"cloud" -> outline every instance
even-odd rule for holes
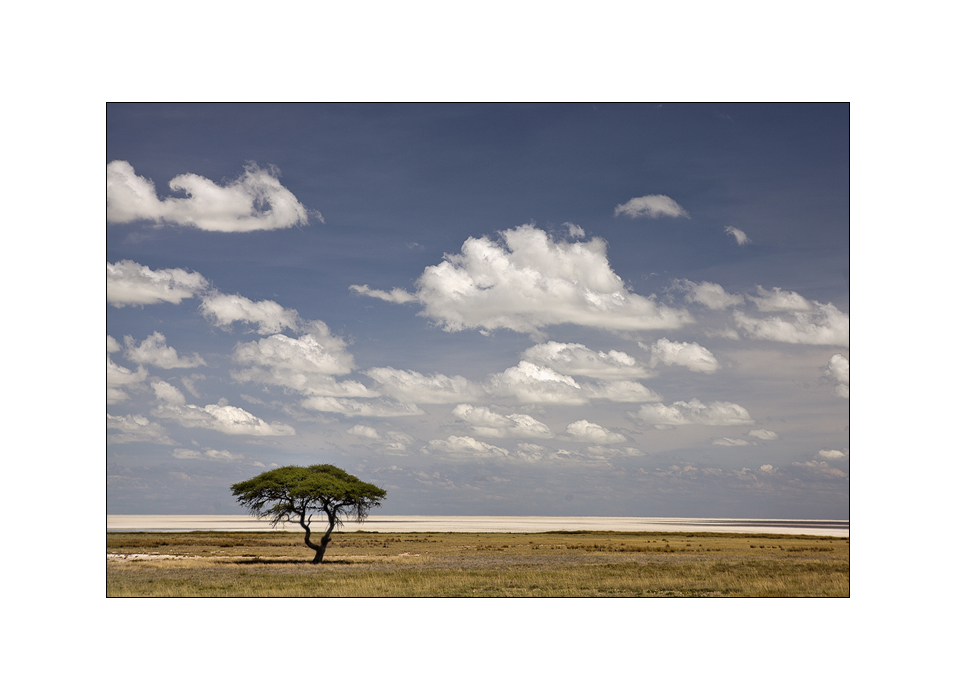
[[[140,367],[135,372],[117,364],[108,356],[107,359],[107,387],[113,387],[130,385],[143,382],[148,375],[147,369]]]
[[[513,457],[519,462],[532,463],[537,463],[542,461],[548,456],[548,452],[547,448],[536,444],[528,443],[519,443]]]
[[[371,289],[368,285],[350,285],[349,289],[354,292],[360,295],[376,298],[386,301],[401,304],[412,302],[417,300],[416,295],[410,293],[403,289],[397,288],[393,288],[391,292],[387,292],[380,290]]]
[[[585,230],[580,226],[570,222],[565,222],[563,225],[567,227],[569,235],[573,238],[584,238],[586,234]]]
[[[107,360],[107,404],[110,405],[123,402],[129,399],[129,395],[120,387],[127,387],[143,383],[148,375],[147,369],[140,366],[135,372],[114,362],[108,355]],[[108,336],[108,351],[110,347],[109,341],[114,340]]]
[[[806,299],[796,292],[784,291],[777,287],[770,291],[757,284],[758,296],[750,296],[749,298],[761,312],[774,312],[783,311],[787,312],[802,311],[810,311],[814,308],[812,302]]]
[[[165,381],[158,380],[151,383],[151,386],[158,400],[167,405],[186,405],[186,400],[182,392],[172,385]]]
[[[295,339],[280,333],[255,341],[238,344],[233,353],[233,362],[246,367],[232,371],[231,376],[236,381],[248,381],[284,387],[303,393],[329,396],[374,397],[379,395],[360,382],[352,380],[341,382],[334,380],[333,375],[349,374],[355,366],[353,357],[346,349],[345,341],[331,334],[324,323],[312,322],[313,333],[306,333]]]
[[[146,338],[140,345],[136,347],[135,340],[130,336],[125,336],[124,341],[127,348],[125,356],[138,364],[143,365],[151,364],[164,369],[185,368],[191,368],[206,364],[202,357],[197,354],[187,357],[180,358],[176,350],[166,345],[166,339],[164,335],[157,331]]]
[[[151,384],[161,405],[152,411],[155,417],[171,421],[187,428],[200,428],[212,430],[231,435],[278,436],[289,436],[296,434],[292,426],[276,422],[268,423],[241,408],[228,405],[224,400],[217,404],[211,404],[201,407],[185,403],[185,398],[180,391],[165,381],[158,381]]]
[[[847,455],[844,451],[838,450],[829,450],[823,449],[818,452],[818,456],[827,461],[841,461],[846,459]]]
[[[427,376],[415,371],[395,369],[391,367],[374,367],[364,373],[380,384],[380,392],[400,400],[415,403],[438,404],[456,403],[464,400],[480,397],[483,393],[481,387],[458,375],[450,377],[438,373]]]
[[[577,242],[556,241],[545,232],[529,225],[501,232],[501,241],[493,241],[486,237],[466,239],[458,255],[447,254],[443,263],[427,267],[417,282],[416,300],[425,307],[421,314],[432,319],[448,332],[472,328],[491,330],[501,328],[536,334],[546,326],[565,323],[614,330],[671,329],[693,321],[689,313],[660,305],[653,300],[629,292],[623,281],[610,267],[606,254],[606,243],[600,238]],[[376,293],[381,298],[395,297],[397,291]]]
[[[695,398],[688,402],[676,401],[670,406],[658,403],[641,406],[636,415],[638,419],[649,425],[662,426],[672,426],[694,424],[722,426],[752,424],[753,421],[746,409],[734,403],[718,401],[706,404]]]
[[[239,295],[227,295],[216,293],[205,298],[200,306],[200,312],[211,323],[219,327],[225,327],[235,322],[241,322],[258,325],[258,332],[263,335],[278,333],[285,328],[295,331],[299,328],[300,320],[297,312],[293,309],[286,309],[276,302],[269,300],[256,302]]]
[[[539,366],[547,367],[564,374],[605,379],[638,378],[652,376],[650,370],[625,353],[613,350],[606,352],[592,350],[581,344],[568,344],[551,341],[526,349],[522,354],[521,358]]]
[[[602,459],[606,460],[626,456],[630,457],[639,456],[646,456],[646,453],[637,448],[629,447],[623,449],[604,446],[605,445],[591,445],[586,448],[587,456],[591,458]]]
[[[759,297],[749,297],[762,312],[785,312],[787,317],[778,315],[761,318],[754,318],[740,311],[733,312],[736,325],[751,338],[798,344],[849,346],[849,316],[836,308],[833,304],[807,300],[795,292],[785,292],[777,288],[769,292],[758,285]]]
[[[841,354],[834,354],[830,359],[827,367],[824,371],[824,375],[835,380],[834,393],[844,398],[849,398],[849,382],[850,370],[848,358]]]
[[[127,401],[130,397],[124,390],[113,387],[107,387],[107,405],[113,405]]]
[[[674,281],[674,287],[686,292],[685,298],[687,302],[700,304],[712,310],[722,310],[729,307],[745,303],[744,296],[737,294],[729,294],[719,284],[708,282],[696,283],[686,279]]]
[[[490,376],[485,386],[492,395],[516,397],[520,403],[533,404],[539,403],[550,404],[581,405],[591,401],[584,393],[581,386],[573,378],[523,360],[517,366],[509,368],[502,372]]]
[[[202,451],[178,448],[173,451],[173,457],[177,459],[202,459],[218,461],[235,461],[243,459],[242,455],[234,454],[226,450],[207,449]]]
[[[831,304],[821,305],[814,313],[794,313],[790,320],[776,316],[760,319],[750,317],[740,312],[735,312],[734,318],[738,327],[751,338],[797,344],[828,345],[849,346],[849,317]]]
[[[164,302],[179,304],[183,299],[190,298],[207,287],[208,283],[200,273],[191,273],[179,268],[154,270],[129,260],[123,260],[115,264],[107,263],[107,303],[119,308],[128,305],[139,306]]]
[[[380,440],[381,438],[378,432],[373,427],[360,424],[356,424],[346,431],[346,433],[373,440]]]
[[[339,413],[348,416],[379,417],[392,417],[416,415],[421,415],[425,412],[415,405],[398,402],[391,399],[379,399],[363,400],[347,398],[337,398],[329,396],[313,396],[302,401],[302,407],[321,412]]]
[[[597,424],[582,419],[568,425],[566,432],[562,437],[580,442],[587,442],[602,445],[626,442],[627,438],[621,434],[612,432]]]
[[[697,343],[677,342],[670,341],[666,338],[660,338],[652,347],[651,366],[661,363],[668,365],[677,365],[686,367],[694,372],[705,373],[715,373],[721,366],[711,352]]]
[[[801,467],[804,475],[812,478],[822,478],[826,479],[835,478],[844,478],[847,476],[845,472],[836,468],[832,467],[826,462],[812,460],[804,462],[794,462],[790,465],[796,467]]]
[[[607,382],[603,381],[592,384],[584,385],[585,394],[594,399],[601,399],[619,403],[632,403],[639,402],[660,401],[661,397],[654,391],[635,381],[628,381],[620,380]]]
[[[749,446],[752,444],[748,441],[743,439],[737,438],[722,437],[713,439],[711,444],[717,446],[726,446],[730,447],[737,446]]]
[[[120,351],[123,347],[112,336],[108,335],[107,338],[107,354]]]
[[[121,444],[135,442],[145,442],[171,445],[176,444],[168,435],[166,430],[161,424],[153,423],[141,415],[113,416],[107,413],[107,442],[111,444]]]
[[[187,428],[203,428],[231,435],[276,436],[288,436],[295,435],[294,427],[277,422],[268,423],[241,408],[228,405],[211,404],[204,407],[192,405],[169,405],[156,409],[155,416],[173,421]]]
[[[523,360],[518,365],[489,377],[485,384],[486,390],[494,396],[515,396],[520,403],[539,404],[584,405],[598,398],[615,402],[640,402],[661,400],[658,395],[638,382],[621,380],[609,382],[579,383],[571,377]]]
[[[772,430],[762,429],[753,429],[748,432],[747,435],[754,438],[767,441],[778,440],[779,438],[778,434]]]
[[[408,446],[414,443],[414,439],[410,436],[400,431],[388,431],[384,437],[380,435],[376,429],[370,426],[360,424],[356,424],[346,431],[349,434],[365,439],[381,443],[384,443],[381,449],[390,454],[403,454],[407,452]]]
[[[451,436],[446,440],[431,440],[421,451],[426,454],[440,453],[452,456],[485,457],[494,457],[501,458],[510,456],[508,450],[486,443],[479,441],[467,436]]]
[[[409,446],[416,441],[409,435],[400,431],[388,431],[385,436],[383,449],[390,454],[402,454],[406,452]]]
[[[648,195],[633,198],[626,203],[619,205],[615,208],[614,215],[618,216],[622,213],[631,218],[643,217],[658,218],[663,216],[670,217],[681,217],[690,218],[688,213],[674,200],[664,195]]]
[[[477,435],[496,438],[519,437],[546,439],[554,436],[549,427],[529,415],[515,413],[503,415],[484,407],[475,407],[469,404],[460,404],[451,412],[455,417],[469,424]]]
[[[107,165],[107,222],[112,223],[126,223],[138,220],[195,227],[207,231],[232,232],[279,229],[308,223],[307,211],[291,192],[279,183],[277,169],[262,170],[254,162],[246,166],[242,176],[221,186],[204,177],[189,173],[174,177],[169,183],[170,189],[186,196],[158,199],[153,181],[137,175],[129,162],[113,161]]]
[[[776,471],[773,465],[767,464],[763,465],[761,465],[760,470],[765,473],[773,473]]]
[[[724,230],[728,235],[733,236],[739,247],[752,242],[743,231],[732,226],[726,226]]]

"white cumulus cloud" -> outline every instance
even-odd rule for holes
[[[758,286],[758,297],[749,297],[760,311],[779,314],[760,318],[748,315],[741,311],[734,311],[734,317],[737,327],[750,337],[756,339],[798,344],[849,346],[849,315],[840,311],[831,303],[822,303],[806,299],[797,293],[784,291],[778,288],[768,291]]]
[[[726,446],[730,447],[737,446],[748,446],[752,444],[748,441],[743,439],[737,438],[722,437],[713,439],[711,444],[718,446]]]
[[[113,444],[121,444],[135,442],[146,442],[171,445],[176,443],[168,435],[166,429],[158,423],[152,423],[142,415],[113,416],[107,413],[107,442]]]
[[[350,373],[355,366],[353,357],[346,349],[345,341],[331,334],[326,326],[320,322],[312,322],[313,332],[294,338],[279,333],[253,342],[237,344],[233,354],[234,363],[243,366],[230,372],[235,381],[247,381],[284,387],[308,394],[316,394],[328,396],[373,397],[379,395],[358,381],[350,380],[342,382],[335,380],[332,376]]]
[[[567,227],[570,237],[575,238],[582,238],[586,237],[586,232],[582,227],[571,222],[564,222],[563,225]]]
[[[188,357],[180,357],[175,349],[166,345],[165,335],[157,331],[153,333],[137,346],[135,340],[130,336],[125,336],[124,341],[127,348],[125,356],[138,364],[143,365],[151,364],[164,369],[185,368],[192,368],[206,364],[202,357],[195,353]]]
[[[517,366],[509,368],[502,372],[490,376],[485,386],[491,394],[501,396],[515,396],[520,403],[532,404],[536,403],[576,405],[588,403],[590,399],[585,394],[580,384],[571,377],[545,367],[541,367],[530,362],[522,360]]]
[[[613,350],[606,352],[592,350],[581,344],[568,344],[552,341],[527,348],[522,354],[522,359],[539,366],[546,367],[567,375],[584,376],[602,379],[614,379],[639,378],[651,376],[650,370],[628,354]]]
[[[450,377],[439,373],[428,375],[409,370],[398,370],[391,367],[374,367],[364,373],[378,382],[382,393],[400,400],[413,403],[436,404],[454,403],[478,397],[483,394],[481,387],[458,375]]]
[[[685,300],[690,303],[697,303],[713,310],[722,310],[732,306],[744,304],[745,300],[742,295],[727,293],[721,285],[710,282],[704,282],[696,283],[686,279],[674,281],[674,287],[685,292]]]
[[[585,405],[594,400],[606,400],[618,403],[656,401],[660,400],[660,396],[638,382],[622,380],[589,383],[577,381],[571,377],[522,359],[518,365],[496,374],[491,375],[485,383],[486,390],[492,395],[515,397],[520,403],[533,404]]]
[[[438,453],[454,456],[463,456],[484,458],[495,457],[501,458],[510,456],[508,450],[480,441],[468,436],[451,436],[445,440],[436,439],[429,441],[427,445],[422,448],[422,452],[427,454]]]
[[[753,422],[747,410],[735,403],[719,401],[706,404],[695,398],[689,401],[677,401],[669,406],[659,403],[641,406],[636,415],[644,423],[657,426],[672,426],[694,424],[722,426],[752,424]]]
[[[839,461],[847,459],[847,455],[844,451],[838,450],[831,450],[823,449],[818,452],[818,456],[827,461]]]
[[[381,449],[390,454],[405,454],[409,446],[414,443],[414,439],[410,436],[400,431],[387,431],[385,436],[380,435],[376,429],[370,426],[362,424],[356,424],[346,431],[349,434],[353,435],[382,444],[375,449]]]
[[[741,246],[752,242],[742,230],[732,226],[726,226],[725,229],[726,234],[733,237],[738,245]]]
[[[205,318],[216,326],[225,327],[235,322],[241,322],[258,325],[258,332],[263,335],[278,333],[284,329],[298,330],[300,323],[298,313],[293,309],[286,309],[272,299],[255,302],[240,295],[228,295],[216,293],[204,298],[199,310]]]
[[[202,451],[178,448],[173,451],[173,457],[177,459],[202,459],[218,461],[235,461],[243,459],[242,455],[235,454],[225,450],[206,449]]]
[[[208,283],[201,274],[184,270],[179,268],[152,270],[148,267],[129,260],[123,260],[115,264],[107,263],[107,302],[115,307],[144,305],[165,302],[176,304],[201,292],[207,287]]]
[[[585,394],[593,399],[609,401],[619,403],[632,403],[656,401],[660,401],[661,397],[655,392],[639,382],[622,380],[602,381],[584,385]]]
[[[779,438],[778,434],[772,430],[764,429],[753,429],[748,432],[747,435],[754,438],[767,441],[778,440]]]
[[[841,354],[834,354],[829,361],[828,366],[824,372],[825,376],[832,378],[836,383],[834,387],[834,393],[844,398],[849,398],[849,384],[850,370],[848,358]]]
[[[373,427],[361,424],[356,424],[346,431],[349,434],[373,440],[380,440],[381,438],[377,430]]]
[[[671,341],[666,338],[660,338],[652,347],[651,363],[652,367],[659,363],[682,366],[687,367],[690,371],[704,373],[712,373],[720,369],[719,363],[710,351],[696,343],[680,342]]]
[[[176,176],[169,182],[170,190],[186,196],[159,199],[152,181],[136,174],[131,164],[125,161],[113,161],[107,165],[107,222],[124,223],[140,220],[195,227],[207,231],[232,232],[278,229],[309,222],[306,209],[289,190],[279,183],[277,169],[264,170],[253,164],[247,165],[243,174],[234,181],[219,185],[204,177],[190,173]]]
[[[460,404],[451,412],[455,417],[469,424],[477,435],[496,438],[516,437],[535,438],[552,438],[553,434],[549,427],[529,415],[515,413],[503,415],[485,407],[476,407],[469,404]]]
[[[145,381],[148,371],[140,365],[135,372],[114,362],[108,355],[107,360],[107,404],[110,405],[128,400],[129,396],[123,388],[138,385]]]
[[[202,407],[185,403],[185,398],[179,390],[164,381],[156,381],[152,385],[160,405],[152,412],[155,417],[173,422],[188,428],[200,428],[212,430],[231,435],[276,436],[286,436],[295,435],[294,427],[277,422],[268,423],[241,408],[229,405],[224,401]]]
[[[367,399],[340,398],[329,396],[312,396],[302,400],[302,407],[321,412],[337,413],[348,416],[377,417],[392,417],[416,415],[421,415],[425,412],[415,405],[396,401],[388,398]]]
[[[170,405],[156,409],[155,416],[175,422],[185,427],[208,429],[231,435],[274,436],[290,436],[295,434],[294,427],[277,422],[268,423],[241,408],[228,405],[209,404],[203,407],[192,405]]]
[[[167,382],[162,380],[158,380],[151,383],[151,386],[158,400],[164,404],[169,405],[185,405],[186,401],[185,397],[181,391]]]
[[[586,442],[601,445],[618,443],[628,441],[624,435],[610,431],[599,425],[583,419],[568,425],[565,433],[563,437],[580,442]]]
[[[473,328],[492,330],[502,328],[537,334],[546,326],[565,323],[615,330],[667,329],[680,327],[694,320],[689,313],[661,305],[652,299],[631,293],[611,268],[606,253],[606,243],[600,238],[575,242],[558,241],[530,224],[501,232],[501,241],[494,241],[486,237],[466,239],[458,255],[447,254],[443,263],[427,267],[417,282],[416,300],[425,307],[421,314],[434,320],[447,332]],[[394,291],[375,294],[393,301],[404,301]],[[370,295],[373,290],[353,286],[354,290]]]
[[[652,218],[667,217],[682,217],[689,218],[687,211],[671,198],[664,195],[648,195],[633,198],[626,203],[619,205],[615,208],[614,215],[617,216],[623,214],[631,218],[646,217]]]
[[[795,292],[782,290],[776,287],[771,290],[767,290],[757,284],[758,296],[749,297],[761,312],[778,312],[809,311],[813,310],[813,303]]]
[[[350,285],[349,289],[357,294],[400,304],[409,303],[417,300],[417,297],[403,289],[397,288],[393,288],[390,293],[382,290],[371,289],[368,285]]]

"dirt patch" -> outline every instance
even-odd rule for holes
[[[108,560],[139,560],[182,559],[195,559],[200,557],[190,557],[179,555],[134,553],[128,554],[117,554],[109,553],[106,555]]]

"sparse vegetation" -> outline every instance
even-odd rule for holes
[[[283,532],[244,533],[192,532],[184,533],[107,533],[107,596],[295,597],[573,597],[640,596],[666,597],[849,596],[849,539],[766,534],[559,532],[534,534],[482,533],[342,533],[329,546],[324,567],[313,567],[304,555],[300,536]]]

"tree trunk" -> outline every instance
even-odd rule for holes
[[[311,530],[305,520],[304,513],[300,513],[300,525],[306,530],[305,541],[306,545],[316,552],[311,564],[318,564],[322,563],[326,549],[330,541],[335,523],[334,513],[329,513],[329,527],[321,539],[318,545],[314,544],[311,540]]]

